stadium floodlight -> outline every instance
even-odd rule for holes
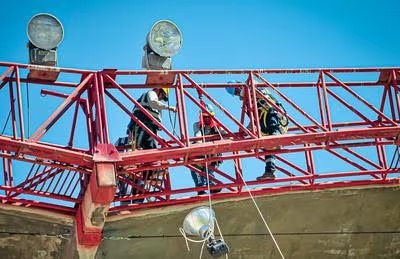
[[[172,69],[172,62],[171,57],[178,53],[182,45],[182,37],[181,33],[179,29],[172,21],[166,20],[160,20],[155,23],[152,27],[150,31],[147,36],[146,43],[144,47],[144,54],[142,60],[142,67],[146,69],[159,70],[168,70]]]
[[[27,34],[29,41],[28,45],[29,51],[29,60],[30,64],[50,66],[57,66],[57,47],[61,42],[63,38],[63,27],[61,23],[55,16],[45,13],[40,13],[33,16],[30,20],[27,27]]]
[[[215,257],[219,257],[228,253],[229,253],[229,248],[224,241],[219,239],[215,239],[214,234],[214,228],[215,214],[213,210],[208,207],[203,206],[195,209],[190,212],[185,218],[183,224],[183,229],[186,234],[199,237],[200,238],[208,241],[207,249],[211,256]]]

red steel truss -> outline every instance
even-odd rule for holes
[[[212,199],[247,196],[250,188],[254,196],[271,193],[366,185],[399,184],[399,177],[397,140],[400,132],[399,68],[282,69],[248,70],[195,70],[149,71],[107,69],[100,71],[43,67],[11,63],[0,63],[0,134],[1,177],[0,198],[3,204],[36,207],[76,216],[80,244],[97,245],[101,237],[101,229],[106,214],[146,207],[156,207],[208,200],[207,196],[197,196],[196,192],[207,187],[195,188],[191,180],[190,169],[202,174],[193,164],[206,164],[214,171],[216,185],[211,189],[222,188],[222,192],[212,195]],[[131,118],[148,130],[131,112],[134,105],[147,112],[136,100],[144,91],[161,86],[170,88],[170,102],[179,109],[177,114],[164,114],[162,124],[155,121],[160,129],[158,136],[151,133],[160,147],[154,150],[132,150],[128,147],[113,147],[117,137],[124,137],[126,126]],[[258,122],[255,97],[260,87],[267,87],[272,94],[284,104],[290,123],[288,133],[280,136],[262,136]],[[201,102],[211,103],[216,109],[215,119],[228,134],[208,136],[206,142],[200,143],[193,137],[192,126],[201,110],[206,111]],[[277,178],[272,181],[255,181],[263,171],[263,157],[267,154],[277,154]],[[29,78],[28,71],[59,72],[59,79],[53,82]],[[245,86],[246,94],[243,101],[228,95],[224,87]],[[138,186],[137,181],[146,170],[157,170],[157,177]],[[118,183],[128,185],[136,189],[138,194],[119,195]],[[121,201],[133,201],[145,198],[144,202],[121,206]],[[213,168],[210,163],[219,160],[224,161],[219,168]],[[231,80],[239,80],[244,83],[225,83]],[[270,102],[279,112],[283,109]]]

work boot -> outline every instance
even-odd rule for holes
[[[197,193],[198,195],[202,195],[206,194],[206,191],[202,190],[203,191],[198,191]]]
[[[274,180],[275,178],[274,171],[270,170],[272,171],[266,171],[263,175],[256,178],[257,181],[264,180]]]
[[[144,198],[140,199],[134,200],[133,199],[132,204],[142,204],[144,202]]]
[[[212,194],[221,192],[222,189],[218,188],[220,189],[214,189],[210,190],[210,194],[211,192]]]
[[[221,192],[222,189],[220,188],[218,189],[211,189],[210,192],[212,194]],[[210,187],[217,185],[216,184],[212,182],[210,183]]]

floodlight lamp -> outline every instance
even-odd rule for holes
[[[179,29],[173,22],[166,20],[162,20],[155,23],[148,34],[146,39],[146,43],[144,47],[144,54],[142,60],[142,67],[146,69],[157,70],[172,70],[172,61],[171,57],[177,54],[180,49],[182,45],[182,37],[181,33]]]
[[[191,211],[185,218],[183,224],[183,228],[185,232],[189,235],[196,236],[200,238],[206,238],[208,234],[214,230],[214,219],[215,215],[213,210],[207,207],[202,206]]]
[[[27,33],[29,40],[35,47],[46,50],[50,50],[56,48],[61,42],[63,38],[63,27],[61,23],[55,16],[48,14],[44,13],[40,13],[33,16],[30,20],[27,27]]]
[[[40,67],[32,66],[28,75],[28,78],[35,79],[55,81],[59,74],[59,70],[52,68],[57,66],[57,48],[63,38],[63,28],[61,23],[55,16],[44,13],[40,13],[33,16],[30,20],[27,27],[27,35],[29,40],[28,44],[29,54],[29,63],[33,65],[39,65]]]
[[[185,218],[183,224],[183,229],[185,233],[189,235],[196,236],[202,239],[208,239],[207,249],[211,256],[215,257],[219,257],[228,253],[229,253],[229,248],[223,240],[219,239],[215,239],[214,234],[214,228],[215,214],[213,210],[208,207],[202,206],[191,211]]]
[[[152,27],[147,37],[147,42],[152,51],[163,57],[171,57],[177,54],[181,48],[182,42],[182,36],[180,31],[178,27],[172,22],[168,20],[162,20],[155,23]]]

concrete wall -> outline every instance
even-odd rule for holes
[[[282,251],[285,258],[400,258],[400,189],[396,187],[347,189],[296,193],[257,197],[256,201],[267,221]],[[123,216],[110,218],[105,227],[104,234],[105,238],[98,250],[96,258],[199,258],[201,245],[190,243],[191,251],[187,251],[184,239],[179,233],[178,228],[191,208],[185,207],[174,207],[141,212],[128,218]],[[244,199],[220,202],[213,205],[220,226],[225,239],[231,249],[230,258],[248,258],[252,259],[271,258],[281,258],[253,204],[251,199]],[[205,250],[202,258],[211,258]],[[193,208],[200,205],[196,204]]]
[[[2,204],[0,207],[0,258],[31,259],[76,258],[76,251],[70,249],[74,246],[73,232],[73,218],[47,212],[27,208],[23,208]]]
[[[257,197],[256,201],[267,221],[283,253],[286,258],[400,258],[400,186],[303,192]],[[127,215],[123,214],[109,217],[104,228],[104,239],[97,252],[96,259],[127,258],[133,259],[160,258],[172,259],[191,258],[199,258],[201,245],[190,243],[191,251],[187,251],[184,239],[178,231],[187,213],[202,204],[193,204],[189,206],[179,206],[137,211]],[[73,219],[66,217],[25,208],[17,208],[5,205],[0,205],[0,258],[77,258],[73,234]],[[252,259],[271,258],[281,258],[253,204],[250,199],[236,199],[238,200],[220,201],[213,204],[222,233],[231,250],[229,258],[248,258]],[[211,258],[205,250],[202,258]]]

